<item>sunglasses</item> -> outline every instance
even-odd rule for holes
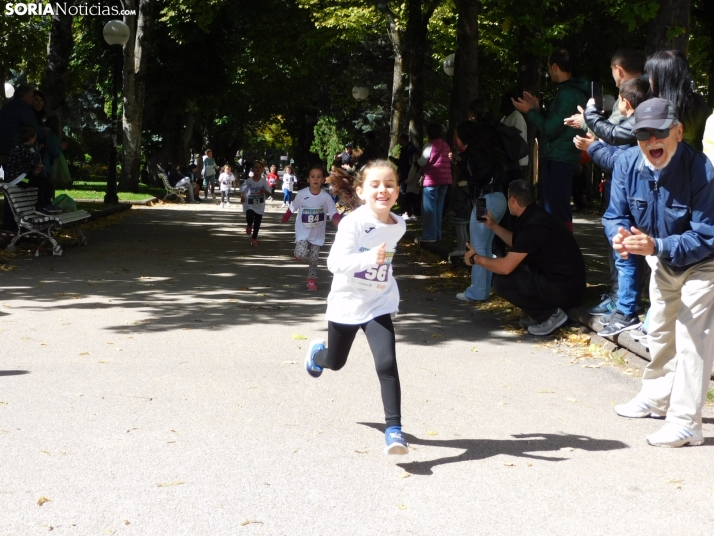
[[[634,133],[637,140],[640,141],[647,141],[653,134],[656,139],[662,139],[667,138],[672,127],[663,129],[645,129],[639,130]]]

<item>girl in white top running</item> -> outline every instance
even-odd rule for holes
[[[284,173],[282,179],[282,185],[284,197],[282,207],[289,206],[292,200],[293,185],[297,183],[297,178],[294,174],[293,166],[286,166],[284,169]]]
[[[221,194],[221,202],[220,204],[221,208],[226,207],[230,207],[230,190],[233,185],[235,185],[235,178],[230,165],[225,165],[223,168],[218,180]]]
[[[251,245],[258,246],[258,242],[257,238],[265,208],[265,198],[271,194],[267,181],[263,174],[264,166],[260,161],[256,161],[253,166],[253,176],[247,179],[241,190],[241,200],[246,217],[247,225],[245,231],[247,235],[252,235]]]
[[[334,275],[327,306],[328,334],[328,345],[322,340],[313,340],[308,347],[305,363],[306,370],[312,377],[320,377],[324,368],[339,370],[345,365],[354,338],[360,328],[364,331],[372,351],[380,384],[386,423],[385,437],[387,454],[408,454],[408,447],[401,429],[401,392],[395,352],[395,335],[391,317],[398,311],[399,292],[393,276],[391,262],[398,242],[406,231],[406,225],[401,217],[392,213],[391,209],[399,197],[398,179],[392,165],[384,160],[375,160],[364,166],[354,183],[356,193],[364,204],[341,219],[327,262],[328,268]]]
[[[307,291],[317,291],[316,281],[320,247],[325,243],[326,221],[328,217],[336,227],[339,222],[340,216],[337,212],[333,198],[321,188],[325,181],[326,172],[322,166],[313,166],[308,171],[308,178],[309,186],[297,192],[295,197],[282,219],[282,223],[287,223],[293,213],[297,213],[295,229],[296,244],[294,254],[295,259],[299,261],[308,260],[309,266],[307,284]]]

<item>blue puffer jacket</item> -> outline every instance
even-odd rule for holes
[[[616,162],[613,174],[610,204],[602,219],[608,238],[612,239],[620,227],[628,230],[633,226],[655,239],[658,246],[658,257],[671,267],[680,270],[714,257],[714,168],[708,158],[685,143],[680,143],[674,156],[665,169],[654,171],[645,165],[646,160],[637,146],[623,152]]]

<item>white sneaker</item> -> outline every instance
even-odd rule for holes
[[[225,206],[228,207],[232,206],[231,205],[230,202],[227,202]]]
[[[642,418],[651,417],[660,418],[666,416],[666,411],[661,410],[652,406],[648,403],[636,397],[624,404],[617,405],[613,408],[618,415],[629,418]]]
[[[646,437],[647,443],[653,446],[664,447],[680,447],[688,444],[692,446],[698,446],[704,444],[704,438],[701,431],[693,430],[671,422],[667,422],[660,430]]]
[[[222,201],[220,204],[220,208],[224,208],[224,204]]]
[[[455,297],[456,297],[457,300],[466,301],[468,302],[471,301],[465,294],[466,293],[457,293]]]
[[[532,325],[527,328],[529,333],[536,336],[546,336],[550,334],[567,322],[568,318],[567,314],[562,309],[558,308],[557,311],[546,320],[544,322]]]

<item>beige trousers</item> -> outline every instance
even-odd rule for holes
[[[666,420],[701,432],[702,422],[702,408],[706,398],[714,355],[714,260],[706,261],[680,272],[674,271],[652,255],[646,258],[651,268],[650,293],[651,307],[649,313],[648,341],[652,360],[645,368],[642,387],[639,397],[648,401],[651,405],[667,412]]]

